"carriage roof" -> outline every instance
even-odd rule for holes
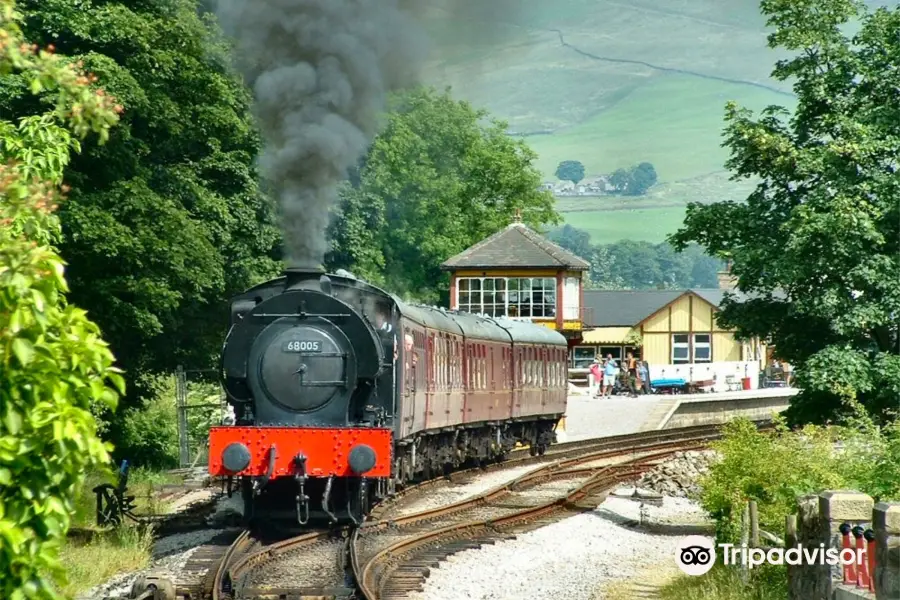
[[[568,346],[565,338],[557,332],[548,328],[530,323],[503,318],[492,318],[459,311],[452,311],[436,307],[407,304],[395,297],[399,311],[405,317],[426,327],[484,340],[493,340],[505,343],[523,343],[562,346]]]

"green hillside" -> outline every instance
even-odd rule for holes
[[[570,224],[591,230],[595,242],[611,242],[622,237],[660,241],[680,224],[686,202],[744,198],[750,185],[729,181],[723,165],[728,155],[721,146],[724,106],[729,99],[754,110],[773,103],[793,107],[790,86],[771,80],[768,75],[779,55],[766,46],[766,31],[756,0],[640,0],[636,2],[583,0],[496,0],[488,6],[480,0],[434,0],[424,5],[425,20],[434,42],[426,74],[429,83],[453,86],[454,92],[509,122],[511,134],[524,137],[539,154],[538,165],[549,181],[561,160],[581,160],[590,178],[647,160],[656,167],[660,183],[634,207],[622,206],[622,200],[579,198],[560,201],[560,209]],[[628,220],[628,214],[641,220],[640,232],[616,224]]]

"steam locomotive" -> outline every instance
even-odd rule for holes
[[[464,465],[503,460],[517,443],[529,444],[532,453],[542,453],[555,439],[555,429],[566,408],[566,341],[559,333],[531,323],[485,317],[404,303],[394,296],[345,272],[326,274],[320,270],[288,269],[282,277],[263,283],[231,300],[231,326],[222,353],[223,384],[235,415],[234,425],[212,427],[209,439],[209,472],[241,490],[245,518],[289,518],[303,525],[312,520],[361,522],[374,501],[392,495],[399,486]]]

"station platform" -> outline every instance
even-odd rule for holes
[[[799,392],[796,388],[770,388],[742,391],[672,395],[649,395],[632,398],[621,396],[590,398],[587,388],[570,390],[564,426],[558,429],[558,441],[563,442],[646,431],[711,424],[719,424],[739,416],[757,420],[769,420],[773,412],[781,412],[789,406],[791,398]]]

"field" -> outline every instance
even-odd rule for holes
[[[684,214],[684,207],[654,207],[619,210],[610,210],[600,207],[595,210],[575,212],[563,212],[566,223],[588,232],[595,243],[608,243],[623,239],[656,243],[662,241],[669,234],[674,232],[682,222]]]
[[[660,241],[678,226],[686,202],[745,198],[749,184],[730,182],[723,166],[728,152],[720,146],[725,102],[732,100],[755,111],[771,103],[794,107],[790,85],[768,77],[775,61],[784,56],[767,47],[765,23],[756,0],[638,0],[634,2],[585,0],[493,0],[432,0],[422,9],[433,43],[425,78],[429,83],[452,87],[455,94],[491,111],[492,115],[509,123],[510,134],[523,137],[539,155],[537,164],[547,180],[554,180],[555,167],[561,160],[580,160],[591,177],[646,160],[655,165],[660,181],[635,214],[644,225],[639,228],[619,227],[625,216],[605,214],[615,202],[604,199],[583,199],[577,207],[567,198],[559,206],[568,222],[591,230],[596,242],[612,242],[619,236]]]

